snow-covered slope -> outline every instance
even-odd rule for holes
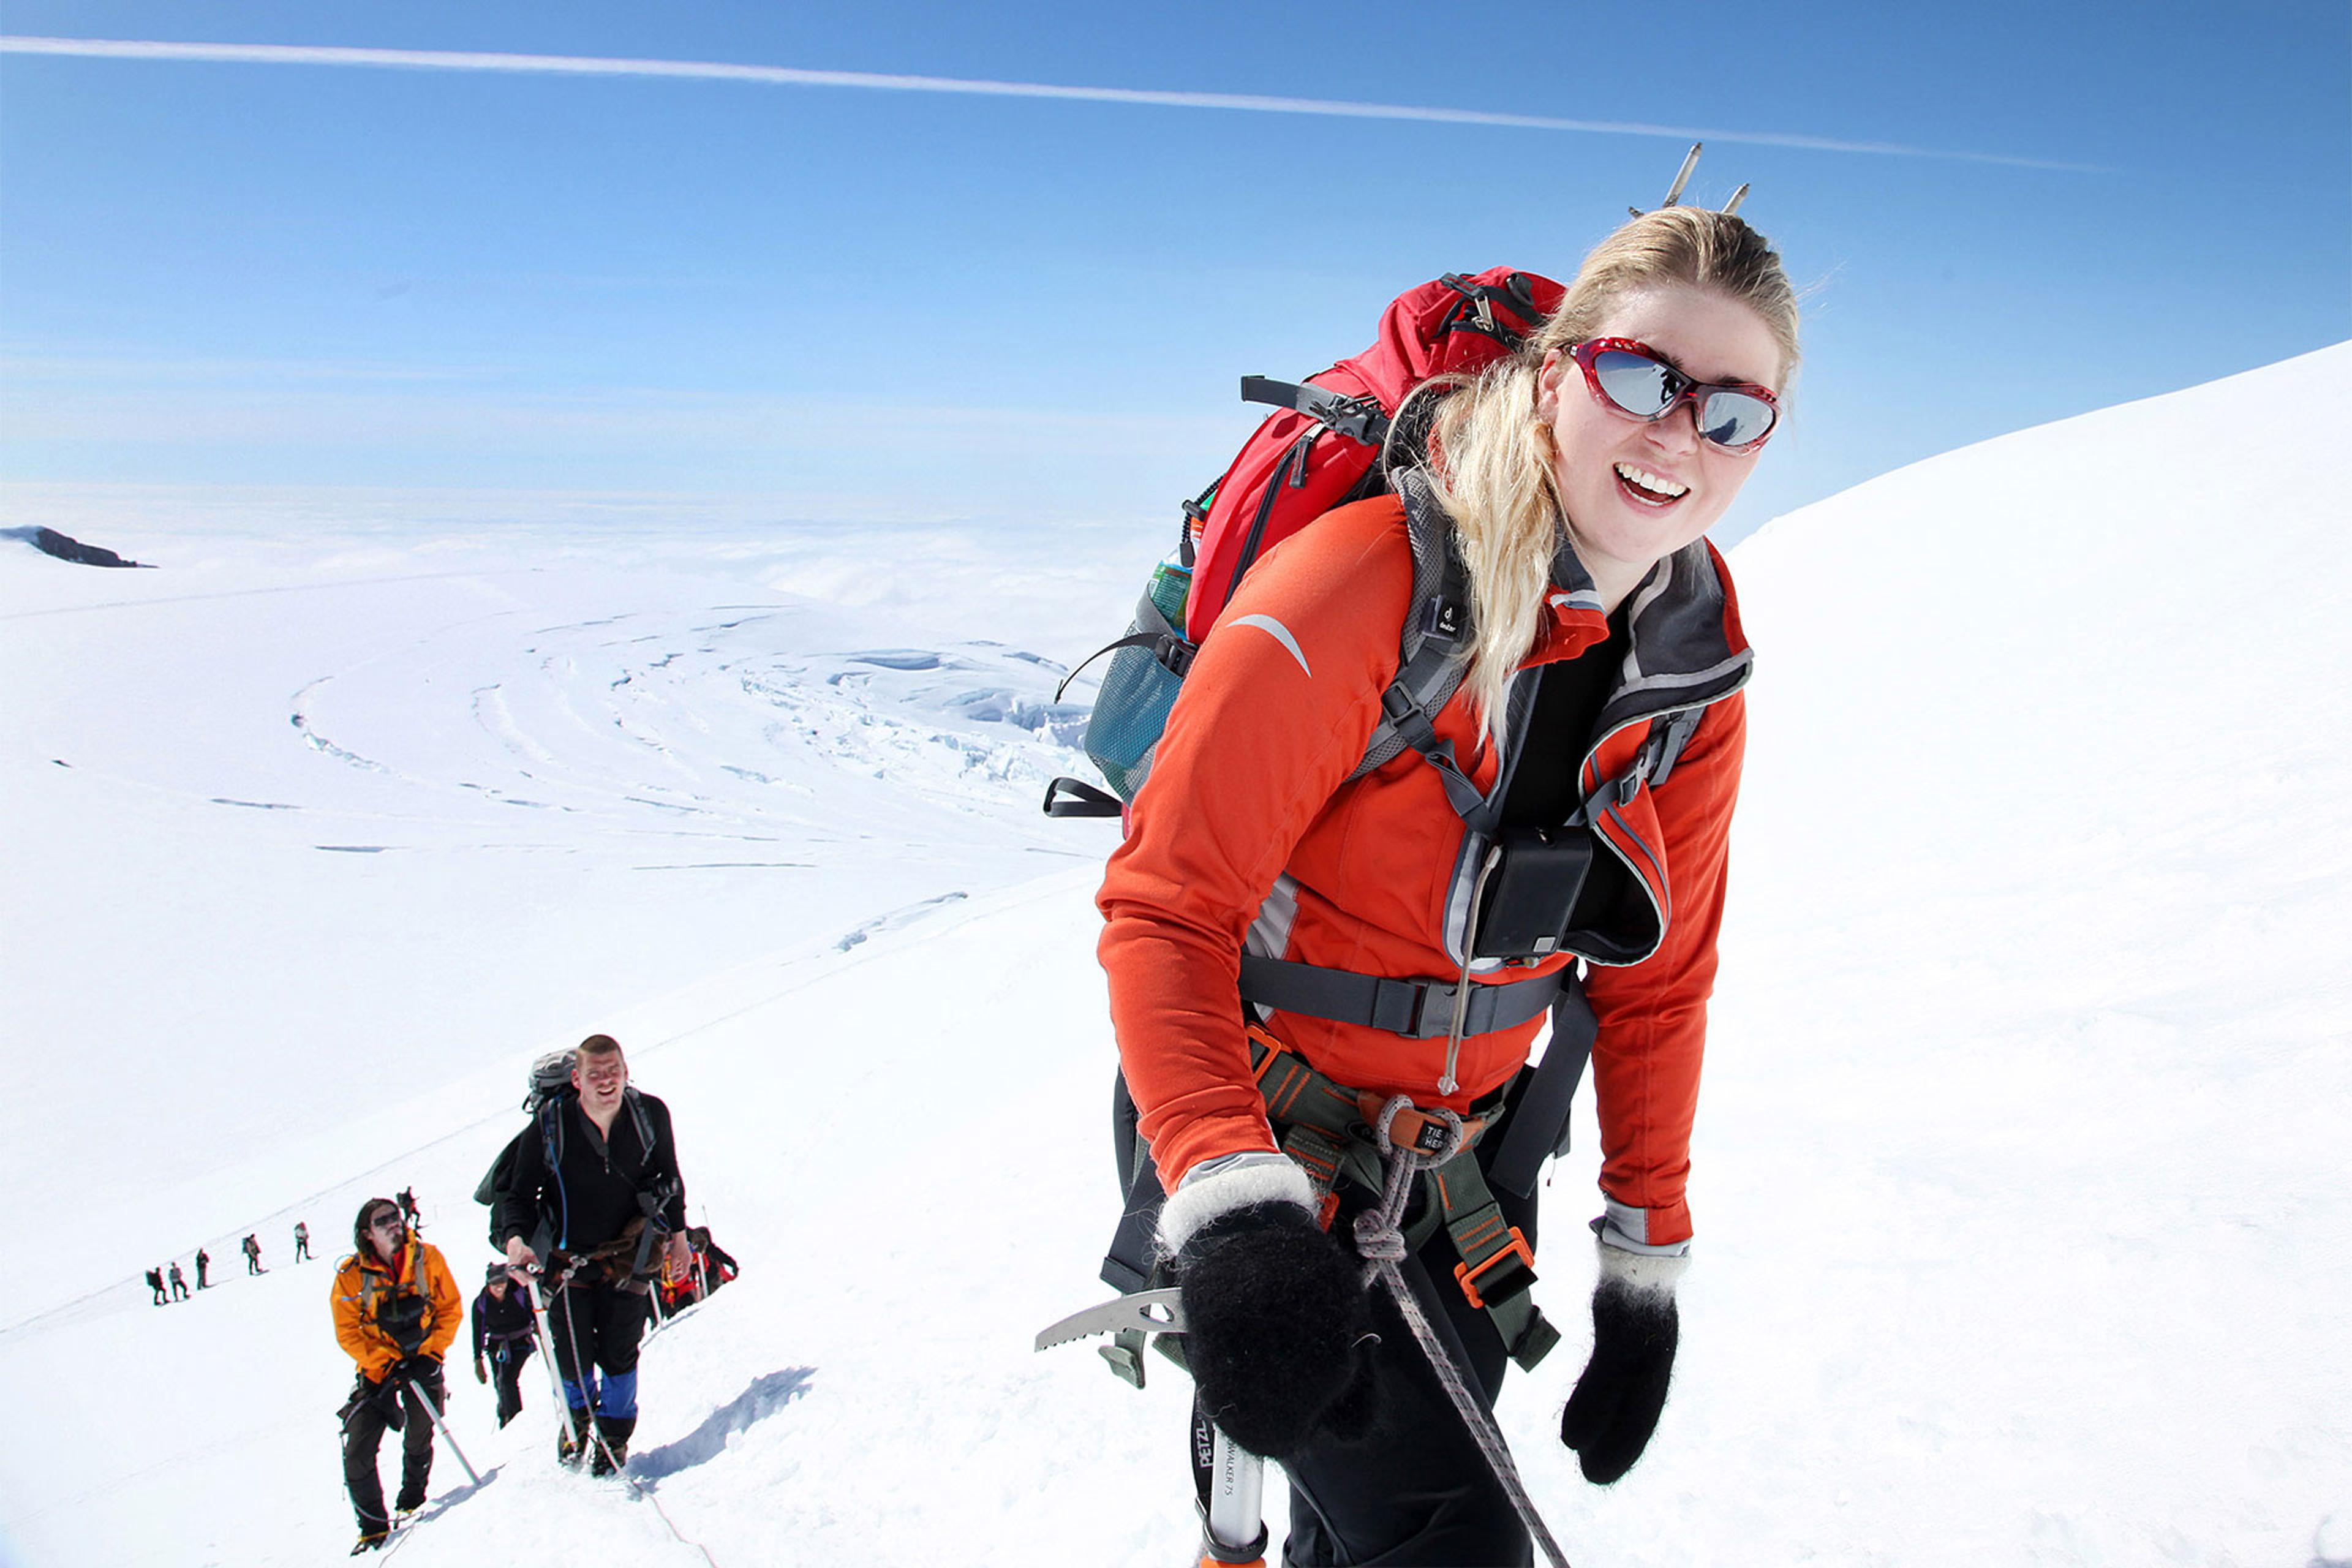
[[[690,1192],[746,1274],[648,1345],[634,1493],[552,1473],[544,1382],[505,1434],[465,1381],[452,1419],[486,1484],[471,1489],[446,1454],[411,1564],[618,1550],[631,1562],[1166,1563],[1191,1544],[1180,1379],[1129,1391],[1080,1349],[1031,1355],[1035,1328],[1102,1293],[1093,1269],[1116,1212],[1104,1119],[1110,1060],[1087,898],[1101,836],[1032,823],[1035,779],[1064,764],[1043,657],[1083,652],[1143,560],[1073,578],[1066,550],[1011,542],[1101,601],[978,626],[914,601],[830,611],[705,561],[622,562],[611,542],[569,542],[560,560],[484,545],[451,567],[393,537],[348,553],[245,542],[200,572],[118,574],[0,557],[10,847],[9,1098],[28,1146],[0,1154],[13,1199],[0,1248],[0,1527],[26,1563],[315,1562],[347,1542],[331,1415],[349,1374],[326,1329],[327,1265],[287,1266],[284,1227],[305,1214],[331,1259],[361,1197],[410,1184],[468,1284],[488,1255],[469,1188],[501,1140],[530,1053],[604,1026],[675,1110]],[[1592,1206],[1592,1136],[1554,1170],[1544,1298],[1570,1343],[1506,1398],[1506,1431],[1570,1556],[1581,1563],[2281,1563],[2352,1560],[2352,1199],[2341,1131],[2352,1092],[2352,868],[2347,462],[2326,410],[2352,413],[2351,346],[1948,455],[1778,521],[1733,553],[1760,672],[1693,1195],[1701,1231],[1675,1394],[1651,1456],[1613,1490],[1586,1488],[1550,1436],[1581,1352],[1575,1223]],[[273,1272],[157,1310],[136,1269],[266,1221]],[[173,539],[106,538],[127,555],[169,561]]]
[[[1084,709],[1051,702],[1059,668],[1116,621],[1133,563],[1047,620],[1020,599],[990,641],[961,591],[991,589],[916,545],[898,573],[921,597],[845,608],[806,595],[853,577],[780,541],[373,534],[261,539],[163,531],[121,542],[158,571],[77,568],[0,541],[0,658],[7,670],[5,875],[14,938],[1,957],[19,1094],[71,1110],[1,1144],[0,1325],[120,1274],[130,1258],[181,1253],[413,1143],[444,1111],[403,1103],[533,1046],[571,1043],[586,1019],[759,956],[831,942],[903,906],[1014,882],[1100,856],[1104,837],[1046,824],[1035,805]],[[311,1154],[289,1171],[285,1148],[308,1136]]]

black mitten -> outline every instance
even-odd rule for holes
[[[1239,1447],[1276,1460],[1299,1451],[1319,1434],[1354,1438],[1369,1429],[1372,1415],[1371,1345],[1377,1342],[1360,1263],[1318,1227],[1307,1211],[1292,1202],[1259,1202],[1217,1213],[1185,1240],[1173,1263],[1186,1321],[1183,1351],[1204,1411]]]
[[[1664,1289],[1643,1289],[1613,1277],[1606,1268],[1592,1299],[1593,1347],[1590,1362],[1567,1404],[1559,1431],[1562,1443],[1579,1454],[1580,1470],[1589,1481],[1605,1486],[1621,1479],[1641,1457],[1654,1429],[1667,1394],[1678,1337],[1678,1316],[1670,1283]]]

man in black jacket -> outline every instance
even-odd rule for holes
[[[545,1258],[551,1288],[547,1328],[571,1412],[558,1456],[568,1464],[580,1458],[573,1433],[585,1442],[593,1414],[593,1473],[607,1474],[624,1465],[636,1417],[636,1361],[649,1310],[649,1289],[665,1245],[680,1266],[688,1262],[683,1191],[667,1108],[660,1100],[630,1089],[623,1050],[610,1036],[596,1035],[581,1043],[570,1079],[574,1093],[550,1100],[517,1144],[512,1180],[494,1216],[512,1269],[532,1270]]]
[[[486,1284],[472,1304],[474,1363],[478,1382],[496,1384],[498,1426],[504,1427],[522,1407],[520,1381],[523,1364],[534,1350],[531,1305],[515,1286],[506,1266],[494,1264],[488,1268]]]

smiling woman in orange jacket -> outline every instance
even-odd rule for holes
[[[354,1252],[339,1263],[330,1296],[338,1342],[358,1365],[358,1379],[342,1412],[344,1474],[361,1531],[356,1551],[383,1546],[391,1530],[376,1462],[383,1433],[388,1428],[404,1432],[403,1478],[395,1507],[403,1514],[417,1509],[425,1500],[432,1457],[433,1423],[418,1402],[429,1398],[436,1412],[446,1408],[442,1361],[463,1324],[463,1300],[440,1250],[410,1234],[398,1205],[377,1197],[363,1203],[353,1223]]]
[[[1397,494],[1342,508],[1268,552],[1227,604],[1192,666],[1097,900],[1123,1078],[1161,1188],[1159,1254],[1185,1295],[1187,1355],[1205,1409],[1237,1443],[1282,1461],[1293,1482],[1289,1563],[1528,1563],[1533,1548],[1390,1303],[1366,1298],[1360,1261],[1332,1237],[1378,1194],[1330,1165],[1366,1171],[1361,1125],[1301,1142],[1293,1116],[1303,1096],[1391,1098],[1460,1113],[1486,1135],[1465,1158],[1486,1165],[1518,1109],[1546,997],[1572,1017],[1579,978],[1597,1029],[1591,1047],[1604,1157],[1592,1356],[1562,1426],[1589,1478],[1612,1482],[1640,1457],[1663,1404],[1678,1328],[1672,1294],[1693,1236],[1685,1190],[1751,666],[1726,565],[1704,538],[1751,471],[1797,354],[1795,297],[1769,245],[1733,216],[1670,205],[1625,225],[1590,256],[1559,310],[1518,351],[1440,404],[1427,467],[1402,473]],[[1451,542],[1470,601],[1466,674],[1433,724],[1477,797],[1469,802],[1412,749],[1354,779],[1400,666],[1400,628],[1415,601],[1416,540]],[[1550,1342],[1478,1308],[1489,1255],[1472,1268],[1442,1228],[1406,1260],[1405,1278],[1490,1405],[1509,1353],[1530,1364]],[[1531,1268],[1535,1201],[1506,1191],[1490,1231]],[[1533,899],[1553,936],[1517,951],[1491,931],[1506,902]]]

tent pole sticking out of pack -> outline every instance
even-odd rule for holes
[[[1687,153],[1662,204],[1661,207],[1669,207],[1676,204],[1701,153],[1703,143],[1695,142]]]
[[[1695,142],[1688,151],[1663,201],[1659,205],[1661,209],[1677,205],[1703,150],[1703,142]],[[1747,184],[1742,184],[1720,210],[1726,216],[1734,216],[1751,187]],[[1634,217],[1644,216],[1643,209],[1629,205],[1628,214]]]
[[[1703,143],[1696,142],[1688,151],[1663,201],[1659,205],[1660,208],[1675,205],[1701,153]],[[1628,205],[1629,216],[1635,217],[1644,216],[1644,209]]]

